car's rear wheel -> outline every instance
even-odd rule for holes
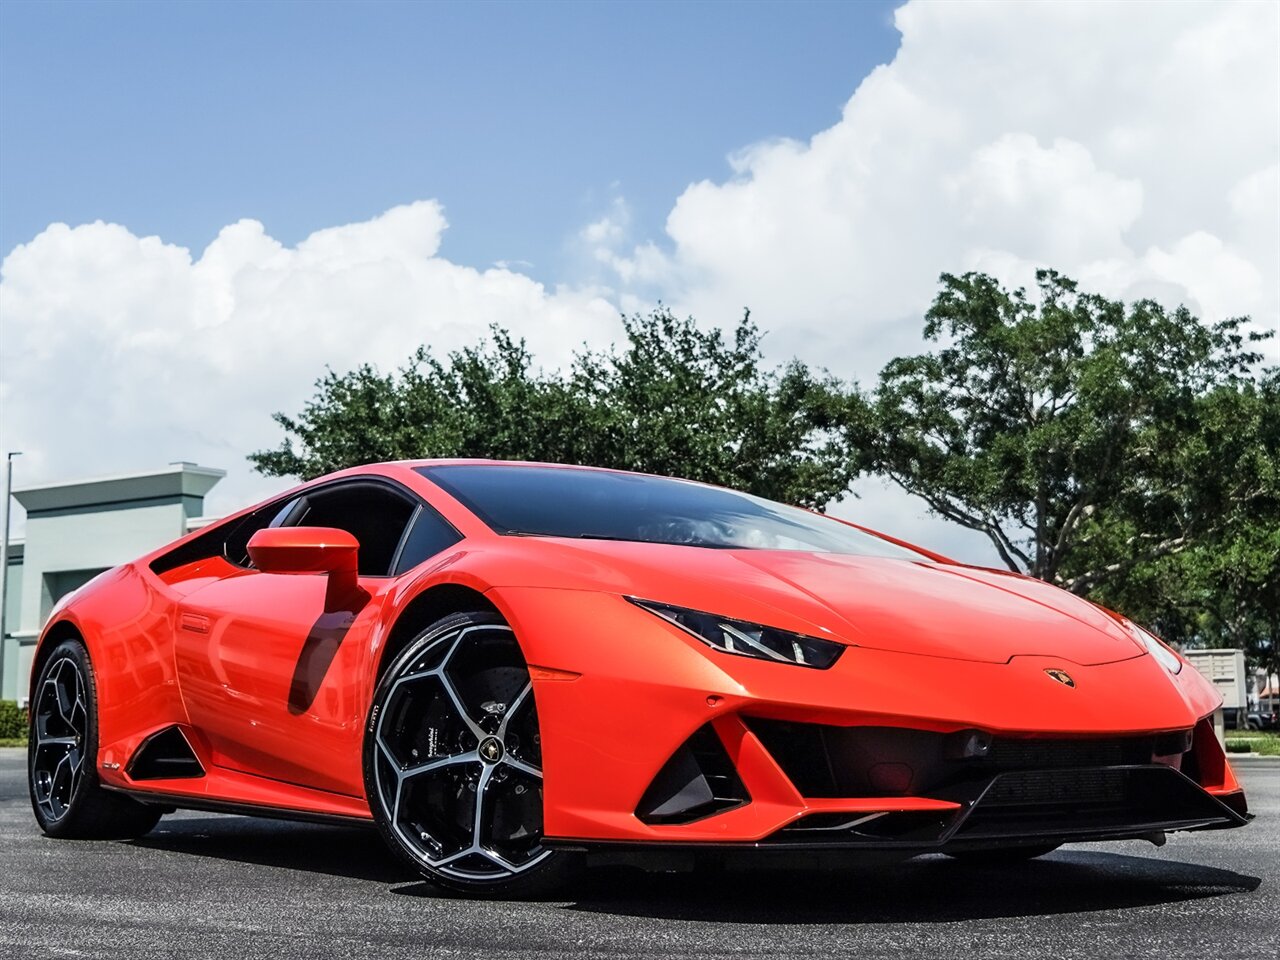
[[[30,712],[31,723],[28,751],[29,790],[36,819],[46,835],[62,839],[132,839],[143,835],[153,828],[161,816],[161,810],[104,789],[97,778],[97,699],[96,684],[88,652],[79,640],[68,639],[57,645],[44,662],[34,689]]]
[[[1038,844],[1040,845],[1021,846],[981,849],[945,851],[947,856],[964,862],[995,865],[1016,863],[1038,858],[1058,849],[1061,844]]]
[[[374,817],[387,843],[434,883],[469,893],[532,894],[560,884],[572,865],[566,855],[543,847],[541,739],[529,670],[510,627],[497,614],[477,612],[449,616],[420,633],[386,670],[375,693],[366,730],[364,757],[366,787]]]

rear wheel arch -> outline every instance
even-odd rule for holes
[[[27,751],[28,789],[35,817],[45,835],[60,839],[134,839],[152,830],[163,811],[103,787],[97,775],[99,690],[90,652],[78,627],[60,622],[47,632],[32,685],[30,742]]]
[[[47,627],[36,650],[32,663],[29,681],[29,697],[34,700],[35,691],[34,687],[49,656],[64,641],[70,639],[78,640],[88,651],[92,661],[94,652],[83,631],[69,619],[61,619]]]

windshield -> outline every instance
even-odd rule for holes
[[[495,464],[450,464],[416,468],[499,534],[632,541],[719,548],[818,552],[921,560],[927,557],[827,517],[738,492],[682,480],[603,470]]]

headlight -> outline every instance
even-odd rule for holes
[[[1183,664],[1182,660],[1168,647],[1151,633],[1129,620],[1124,620],[1125,624],[1130,633],[1142,644],[1153,657],[1170,672],[1175,675],[1181,671]]]
[[[759,624],[732,619],[694,610],[627,596],[630,602],[679,627],[709,646],[725,653],[825,670],[834,664],[846,647],[830,640],[803,635]]]

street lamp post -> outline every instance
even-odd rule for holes
[[[21,455],[21,451],[9,451],[6,458],[6,472],[4,504],[3,546],[0,550],[0,690],[3,690],[3,677],[7,631],[9,568],[9,552],[11,517],[13,458]]]

